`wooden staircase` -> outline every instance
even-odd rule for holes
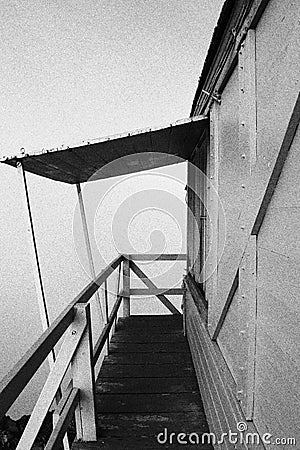
[[[211,445],[194,445],[189,443],[188,436],[180,438],[187,440],[188,444],[179,444],[176,436],[180,433],[197,433],[201,439],[202,433],[209,432],[187,341],[182,332],[182,315],[162,315],[158,316],[135,316],[119,319],[117,329],[110,342],[110,353],[105,358],[96,385],[97,420],[98,424],[98,442],[73,443],[73,450],[98,449],[133,450],[170,448],[201,449],[214,449]],[[161,443],[156,439],[159,434]],[[172,432],[175,436],[169,437]]]

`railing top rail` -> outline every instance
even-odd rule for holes
[[[65,308],[65,309],[50,326],[31,347],[0,382],[0,420],[11,406],[33,376],[37,370],[72,322],[74,315],[74,306],[76,302],[74,301]]]
[[[74,301],[77,303],[87,303],[94,294],[98,289],[120,264],[124,259],[124,255],[120,255],[117,257],[97,275],[95,279],[90,282],[77,296]]]
[[[185,254],[130,254],[128,255],[124,255],[124,257],[129,259],[133,261],[174,261],[172,260],[185,261],[187,257],[187,255]]]
[[[120,264],[125,259],[121,254],[104,269],[100,272],[96,279],[91,281],[63,311],[43,334],[39,338],[9,372],[0,382],[0,420],[3,417],[38,369],[72,322],[74,317],[74,306],[78,303],[87,303],[93,295],[109,276]]]
[[[91,298],[99,288],[121,263],[126,260],[137,261],[186,261],[186,254],[132,254],[128,255],[119,255],[106,267],[86,286],[83,289],[63,311],[51,325],[40,337],[4,378],[0,382],[0,420],[13,403],[36,372],[42,363],[73,321],[74,317],[74,306],[79,303],[88,303]],[[108,324],[104,329],[95,351],[94,360],[103,346],[103,343],[110,329],[112,321],[120,305],[121,294],[119,296],[110,316]]]

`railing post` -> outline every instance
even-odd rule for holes
[[[108,299],[108,295],[107,278],[104,283],[104,287],[105,303],[105,318],[106,324],[108,324],[109,312]],[[109,354],[109,336],[108,334],[107,341],[107,354]]]
[[[72,361],[73,386],[80,389],[79,403],[75,412],[77,439],[81,439],[83,441],[96,441],[97,437],[96,432],[95,394],[95,380],[94,371],[92,363],[92,344],[91,331],[90,308],[90,304],[82,304],[80,303],[75,306],[76,315],[72,327],[73,333],[76,333],[76,328],[84,321],[86,324],[86,328],[78,348]]]
[[[123,310],[123,317],[129,317],[130,315],[130,263],[128,257],[125,256],[125,258],[123,262]]]

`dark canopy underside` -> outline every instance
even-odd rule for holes
[[[165,128],[146,129],[98,139],[99,140],[85,141],[78,145],[62,147],[43,151],[39,153],[18,155],[14,157],[3,158],[2,162],[16,167],[18,162],[22,162],[25,170],[54,180],[72,184],[112,177],[155,168],[177,163],[190,157],[208,123],[207,118],[202,116],[181,120]]]

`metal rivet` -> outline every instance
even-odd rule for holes
[[[245,156],[247,155],[243,154],[241,155],[242,159],[245,159],[247,157]]]
[[[72,335],[76,335],[77,331],[75,330],[73,330],[72,333]]]

